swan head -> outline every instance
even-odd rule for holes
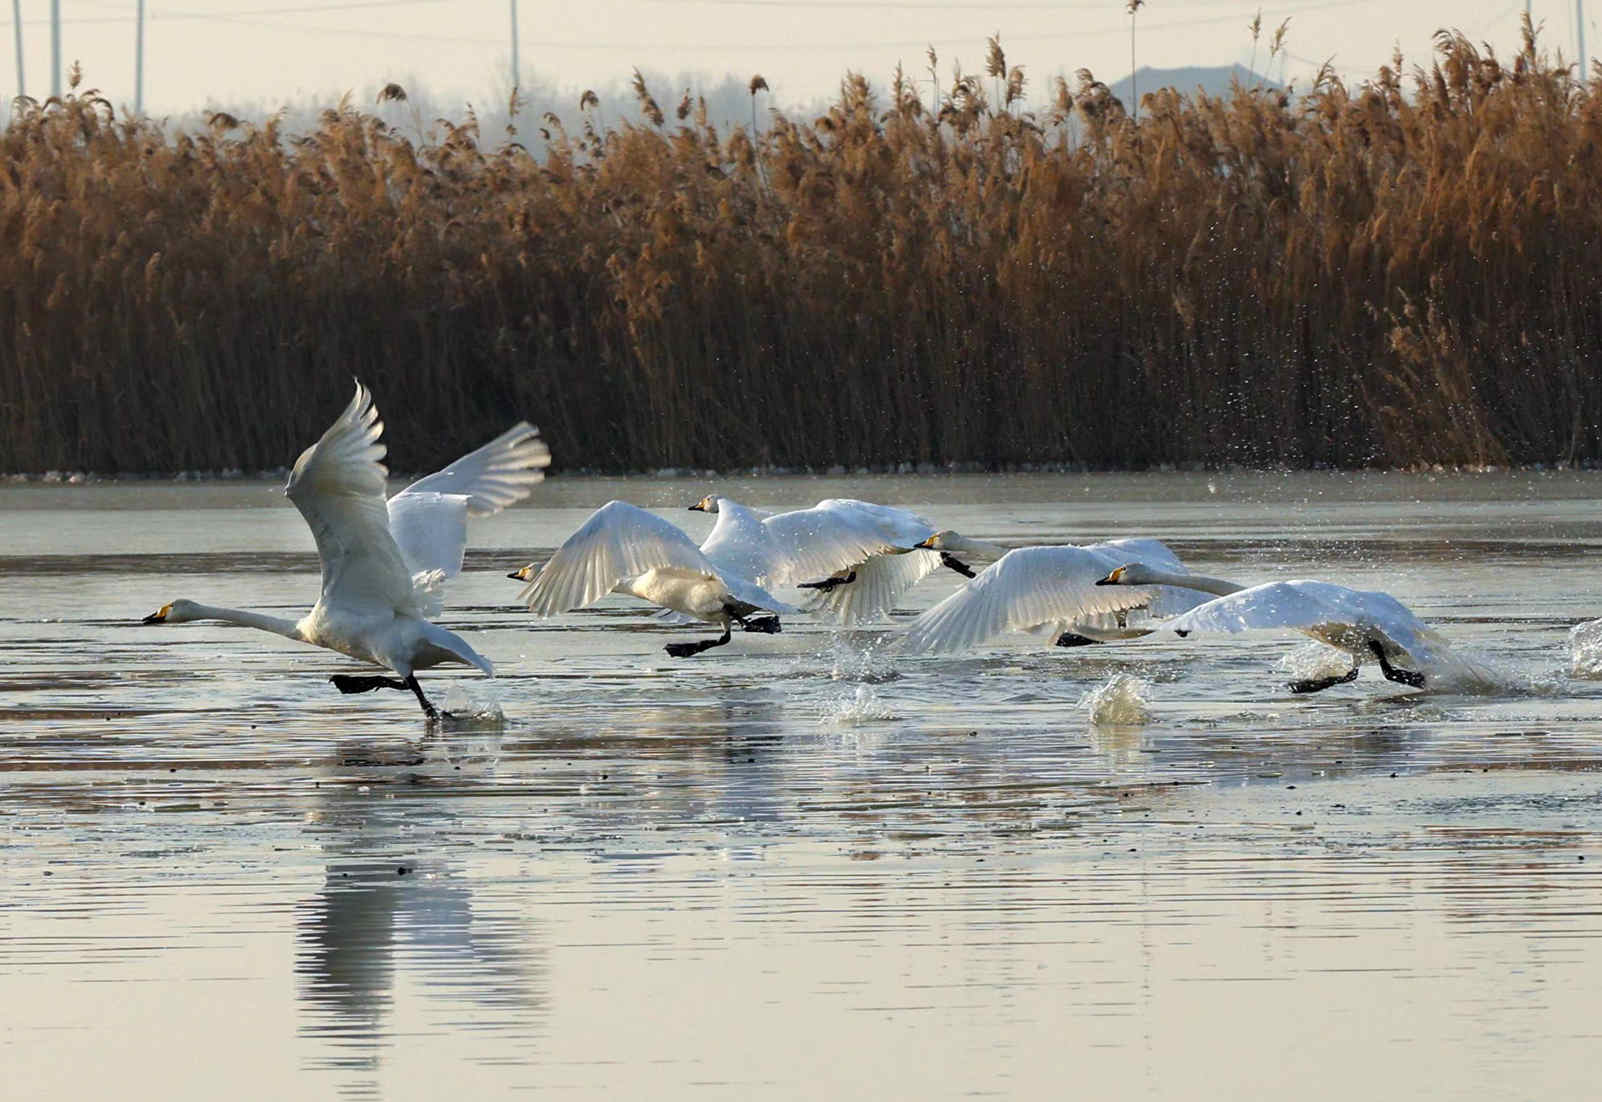
[[[695,503],[688,507],[689,511],[699,511],[711,514],[717,514],[719,510],[720,495],[707,495]]]
[[[1160,584],[1154,578],[1151,568],[1142,563],[1135,562],[1123,565],[1113,570],[1105,577],[1095,582],[1096,586],[1122,585],[1126,586]]]
[[[143,618],[141,622],[146,625],[182,622],[205,618],[198,611],[198,606],[193,602],[185,599],[181,599],[164,605],[158,610]]]
[[[507,574],[509,579],[525,582],[528,582],[533,580],[537,572],[536,564],[532,562]]]
[[[1000,546],[969,538],[954,530],[946,529],[937,532],[915,545],[914,550],[927,550],[945,553],[957,553],[986,556],[1000,556],[1006,550]]]

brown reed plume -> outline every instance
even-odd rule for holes
[[[278,467],[319,431],[357,373],[383,396],[393,450],[427,469],[524,414],[538,420],[564,466],[596,468],[1072,463],[1101,467],[1231,463],[1300,466],[1602,462],[1602,321],[1594,291],[1602,282],[1602,95],[1539,48],[1530,26],[1512,59],[1443,32],[1430,65],[1409,70],[1398,58],[1355,87],[1326,72],[1298,98],[1243,87],[1222,98],[1149,91],[1139,122],[1091,73],[1060,83],[1041,117],[960,70],[933,112],[904,75],[885,98],[855,73],[814,122],[772,113],[770,126],[720,133],[697,104],[671,128],[636,72],[643,124],[602,125],[595,96],[581,97],[582,133],[543,118],[544,147],[482,146],[475,118],[408,138],[345,101],[292,141],[278,119],[169,137],[147,120],[121,117],[92,89],[18,106],[0,149],[0,470],[156,470]]]

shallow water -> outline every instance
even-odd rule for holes
[[[1106,1097],[1590,1098],[1602,973],[1602,682],[1569,678],[1568,628],[1602,612],[1591,578],[1602,539],[1602,476],[1527,473],[1472,475],[1130,475],[741,480],[720,484],[553,478],[524,506],[475,526],[468,573],[450,589],[447,621],[498,662],[499,677],[425,673],[425,686],[470,718],[429,737],[408,694],[341,697],[325,680],[351,663],[259,633],[204,623],[146,629],[137,618],[178,596],[290,613],[316,595],[310,536],[274,487],[261,484],[0,486],[0,876],[0,1050],[8,1098],[75,1097],[150,1083],[176,1099],[232,1094],[414,1098],[558,1089],[576,1096],[1032,1096],[1095,1092]],[[1475,657],[1507,671],[1506,690],[1476,697],[1407,691],[1374,674],[1306,699],[1286,694],[1279,662],[1300,638],[1154,639],[1126,646],[1044,650],[1026,636],[952,659],[892,657],[882,630],[835,635],[800,618],[687,662],[667,659],[662,643],[703,633],[660,627],[618,598],[596,612],[537,622],[515,607],[507,570],[547,554],[593,507],[614,496],[652,506],[699,535],[711,521],[681,508],[711,489],[773,507],[847,495],[916,506],[939,524],[1015,545],[1147,534],[1168,538],[1193,569],[1249,581],[1307,575],[1393,592]],[[931,605],[959,581],[946,574],[913,590],[907,612]]]

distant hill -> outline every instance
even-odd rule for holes
[[[1246,87],[1262,87],[1278,89],[1278,83],[1237,63],[1230,66],[1169,68],[1163,69],[1141,67],[1135,71],[1135,89],[1142,95],[1163,87],[1172,87],[1184,94],[1195,94],[1198,89],[1215,98],[1229,95],[1233,80]],[[1127,108],[1133,105],[1131,94],[1131,77],[1127,76],[1110,85],[1113,93]]]

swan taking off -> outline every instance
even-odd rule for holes
[[[317,604],[298,622],[258,613],[176,600],[142,620],[147,625],[212,619],[264,630],[394,670],[401,677],[335,675],[331,680],[345,694],[387,688],[412,691],[430,720],[438,714],[417,683],[415,670],[453,661],[471,665],[492,676],[492,664],[453,632],[431,623],[427,617],[437,614],[443,582],[461,572],[468,516],[489,515],[527,496],[543,478],[550,454],[533,427],[522,422],[482,447],[406,488],[386,503],[383,428],[368,390],[358,382],[354,397],[331,427],[298,457],[284,490],[312,531],[320,560],[322,588]]]
[[[535,574],[532,564],[508,576],[530,582],[518,596],[532,612],[545,617],[590,606],[611,592],[625,593],[699,621],[721,625],[724,633],[719,639],[667,644],[666,650],[672,657],[688,657],[730,642],[731,624],[738,623],[745,631],[779,632],[779,616],[756,617],[756,612],[794,612],[755,582],[713,561],[686,533],[667,521],[631,504],[613,500],[594,512]]]
[[[975,647],[1004,632],[1048,633],[1060,645],[1128,638],[1149,633],[1153,626],[1129,626],[1128,613],[1142,609],[1154,617],[1168,617],[1202,602],[1188,590],[1159,586],[1115,590],[1097,586],[1113,566],[1126,561],[1132,549],[1163,560],[1179,572],[1184,567],[1161,541],[1138,539],[1113,541],[1084,546],[1028,547],[1009,551],[956,592],[924,613],[905,630],[900,649],[910,653],[947,653]],[[970,550],[987,546],[974,541],[963,541]],[[951,546],[954,541],[942,538],[941,545]]]
[[[932,525],[906,510],[849,500],[826,500],[808,509],[772,514],[752,509],[724,496],[708,495],[688,508],[718,516],[712,531],[699,547],[677,526],[632,505],[613,501],[593,514],[538,572],[531,563],[508,576],[531,583],[519,597],[544,617],[588,606],[612,591],[630,594],[689,618],[723,626],[722,638],[667,645],[668,654],[683,658],[729,642],[732,623],[751,631],[778,632],[778,617],[752,618],[756,612],[790,613],[797,609],[771,595],[768,587],[785,586],[816,590],[803,607],[848,625],[888,614],[902,593],[944,562],[941,553],[914,550],[914,545],[934,534]]]
[[[943,565],[972,577],[972,571],[950,554],[924,547],[925,542],[939,534],[927,520],[905,509],[849,499],[826,499],[811,507],[774,514],[758,511],[720,495],[708,495],[689,508],[717,515],[717,524],[700,547],[710,558],[766,586],[794,586],[818,591],[802,608],[848,626],[888,616],[901,596],[913,585]]]
[[[1447,641],[1388,593],[1357,590],[1317,580],[1278,581],[1248,588],[1228,581],[1155,569],[1141,563],[1130,563],[1111,572],[1097,584],[1110,587],[1167,584],[1219,595],[1162,625],[1184,636],[1194,631],[1231,632],[1266,629],[1293,629],[1352,656],[1352,669],[1343,675],[1289,682],[1292,693],[1315,692],[1356,679],[1361,664],[1374,658],[1387,679],[1417,688],[1446,679],[1496,683],[1497,675],[1455,653]]]

